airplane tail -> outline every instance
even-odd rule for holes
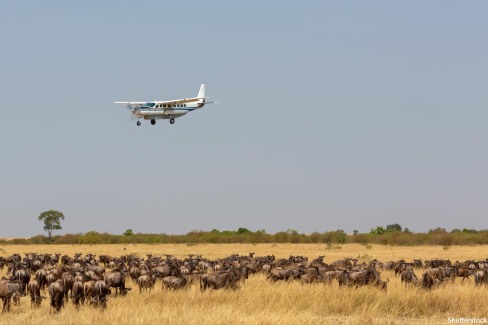
[[[197,93],[197,98],[200,98],[199,102],[205,102],[205,84],[201,84],[198,94]]]

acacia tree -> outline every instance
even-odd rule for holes
[[[61,225],[60,220],[64,220],[64,216],[63,213],[55,210],[48,210],[50,211],[46,211],[42,212],[38,218],[39,220],[44,222],[44,227],[43,229],[48,232],[48,237],[50,243],[51,241],[51,235],[53,230],[58,230],[62,229]]]

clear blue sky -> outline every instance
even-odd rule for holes
[[[434,227],[487,229],[488,211],[488,3],[484,1],[312,1],[308,2],[274,1],[176,1],[165,3],[157,1],[26,2],[5,1],[0,4],[0,93],[2,117],[0,132],[0,237],[29,236],[44,232],[37,217],[43,210],[56,209],[66,214],[61,233],[75,233],[93,230],[120,233],[131,227],[135,232],[185,233],[194,229],[235,229],[239,227],[274,232],[292,228],[302,232],[337,230],[368,232],[373,226],[397,223],[414,231],[425,231]],[[123,107],[112,103],[117,100],[153,100],[195,96],[201,82],[207,83],[207,95],[221,103],[191,113],[172,124],[165,122],[137,127]]]

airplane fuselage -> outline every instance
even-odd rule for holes
[[[201,108],[206,104],[211,102],[206,102],[205,91],[205,85],[201,84],[200,88],[196,97],[164,101],[142,102],[114,102],[118,104],[126,104],[135,118],[137,118],[137,125],[141,125],[140,119],[150,120],[152,125],[154,125],[158,119],[169,119],[171,124],[174,124],[174,119],[184,115],[191,111]]]
[[[173,106],[156,102],[150,102],[140,106],[133,111],[133,114],[140,118],[147,120],[158,119],[168,119],[181,117],[191,111],[195,110],[204,106],[204,103],[197,103],[177,104]]]

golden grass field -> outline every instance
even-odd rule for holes
[[[405,288],[391,271],[382,271],[382,278],[390,278],[388,292],[369,287],[359,288],[339,288],[336,282],[331,286],[321,284],[303,285],[297,282],[287,283],[269,283],[263,274],[251,276],[239,290],[223,290],[202,292],[196,285],[184,290],[174,292],[162,291],[160,281],[152,293],[140,294],[136,284],[128,279],[127,284],[134,289],[125,297],[110,297],[105,311],[87,306],[82,306],[77,310],[70,301],[59,314],[50,314],[49,302],[45,299],[39,309],[30,308],[29,297],[21,298],[21,306],[12,306],[11,312],[0,314],[0,323],[7,324],[204,324],[448,324],[448,317],[488,318],[488,287],[475,288],[473,278],[461,284],[461,279],[429,292],[412,288]],[[182,258],[190,254],[200,254],[204,257],[212,259],[236,253],[244,256],[253,251],[258,256],[273,254],[278,258],[293,255],[305,255],[312,259],[320,255],[325,255],[325,263],[346,257],[356,257],[366,261],[375,258],[381,261],[421,258],[444,258],[452,260],[483,259],[488,258],[488,246],[454,246],[447,248],[440,246],[397,247],[349,244],[340,246],[327,246],[323,244],[263,244],[137,245],[118,245],[0,246],[0,256],[6,256],[15,253],[60,253],[72,256],[76,253],[108,254],[114,256],[125,254],[136,254],[144,257],[148,252],[154,255],[169,254]],[[416,270],[416,274],[420,277],[422,270]]]

